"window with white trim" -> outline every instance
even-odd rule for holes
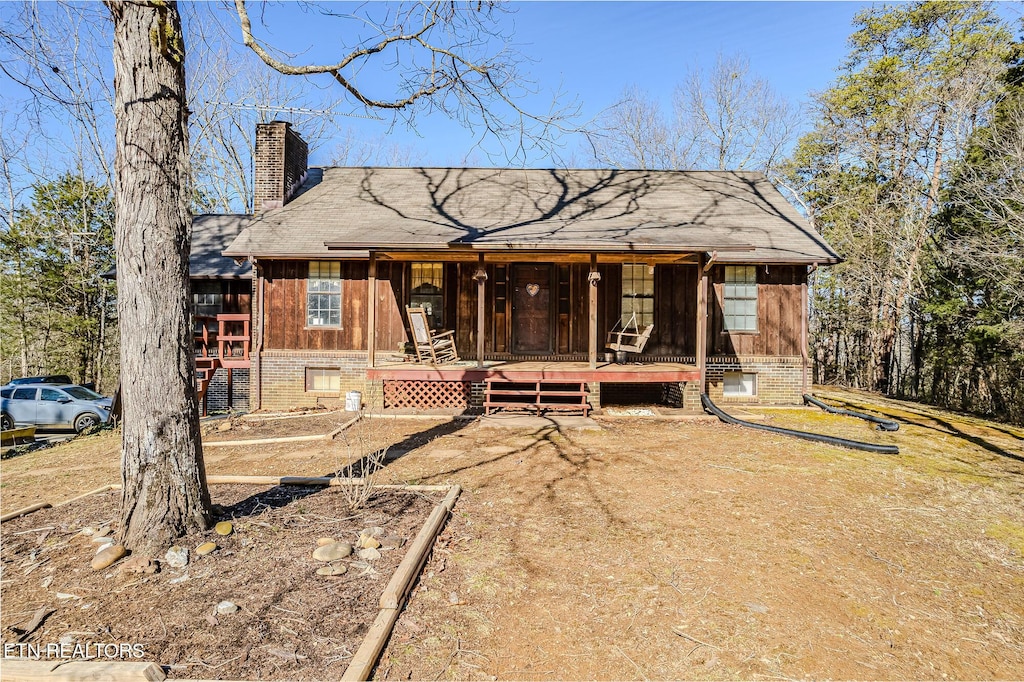
[[[622,266],[621,324],[624,328],[629,324],[635,313],[637,327],[642,328],[654,323],[654,283],[653,268],[645,264],[632,264],[627,263]]]
[[[725,372],[723,379],[723,395],[729,397],[752,397],[757,395],[757,373],[735,372]]]
[[[340,311],[341,307],[341,291],[342,287],[340,271],[340,262],[334,261],[310,261],[307,282],[307,327],[341,327]]]
[[[725,274],[723,298],[724,330],[728,332],[735,331],[745,331],[756,332],[758,328],[757,312],[758,306],[758,292],[756,270],[756,266],[725,266]]]
[[[340,382],[341,374],[339,368],[306,368],[305,373],[305,381],[306,391],[315,392],[328,392],[337,394],[340,393]]]

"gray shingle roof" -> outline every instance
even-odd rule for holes
[[[328,257],[370,249],[436,250],[441,249],[524,249],[638,252],[705,251],[720,250],[719,260],[733,262],[835,263],[839,257],[761,173],[743,172],[413,168],[329,168],[311,171],[304,189],[287,206],[264,213],[225,250],[225,255],[292,258]]]
[[[223,256],[222,252],[242,231],[252,218],[247,215],[207,215],[194,216],[192,226],[192,245],[189,264],[190,276],[194,278],[243,279],[251,279],[251,264],[247,262],[237,266],[232,258]]]

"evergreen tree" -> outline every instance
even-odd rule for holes
[[[109,366],[109,334],[113,313],[113,284],[101,276],[114,266],[112,235],[113,205],[110,189],[79,174],[68,172],[53,180],[33,185],[29,205],[16,212],[16,220],[0,234],[0,254],[4,275],[0,291],[0,310],[4,328],[12,331],[3,336],[3,356],[20,358],[19,366],[5,366],[4,371],[12,374],[51,373],[67,374],[77,381],[113,382]]]

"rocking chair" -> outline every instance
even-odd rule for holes
[[[625,325],[619,320],[608,334],[606,345],[608,349],[617,353],[623,352],[642,353],[651,335],[654,325],[652,324],[645,326],[642,331],[638,327],[635,311]]]
[[[458,356],[452,331],[434,332],[429,328],[427,312],[422,308],[407,307],[407,314],[412,332],[414,348],[417,356],[418,362],[438,365],[458,361]]]

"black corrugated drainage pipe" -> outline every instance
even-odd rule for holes
[[[877,429],[892,432],[899,430],[899,423],[895,421],[858,412],[830,406],[808,394],[803,394],[803,399],[805,404],[812,404],[832,414],[837,414],[855,417],[874,423]]]
[[[701,394],[701,400],[705,410],[716,416],[722,421],[727,423],[799,438],[855,449],[883,454],[899,454],[898,446],[891,445],[880,445],[824,435],[764,425],[738,419],[729,415],[716,406],[707,395]]]

